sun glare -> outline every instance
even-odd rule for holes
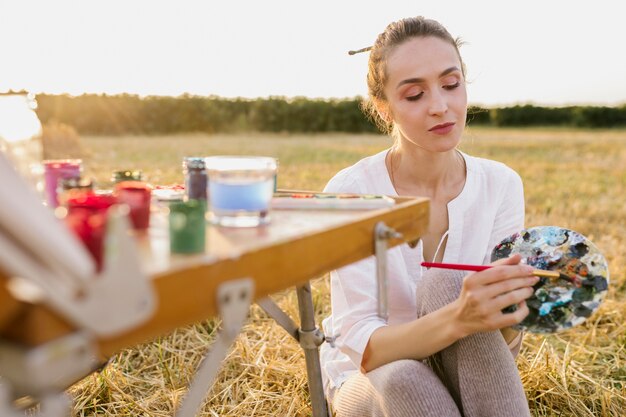
[[[6,95],[0,97],[0,138],[10,143],[27,140],[37,136],[41,133],[41,124],[34,110],[37,107],[31,97],[26,95]]]
[[[42,126],[35,112],[36,104],[33,96],[24,94],[8,94],[0,96],[0,153],[4,153],[13,164],[18,172],[38,190],[41,185],[41,174],[42,144],[40,138],[42,131]]]

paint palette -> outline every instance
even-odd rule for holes
[[[535,333],[552,333],[564,330],[582,323],[598,309],[608,290],[609,274],[607,262],[596,246],[584,236],[574,231],[554,226],[542,226],[525,229],[506,238],[493,249],[491,256],[492,261],[518,253],[522,255],[522,261],[538,269],[560,271],[561,278],[542,278],[534,287],[534,293],[526,302],[530,312],[528,316],[514,328]],[[514,312],[517,306],[509,306],[504,312]]]

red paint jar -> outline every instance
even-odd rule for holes
[[[65,202],[67,211],[65,222],[70,228],[80,239],[91,254],[96,264],[97,270],[101,271],[103,264],[104,248],[108,210],[116,201],[115,197],[111,194],[97,194],[90,190],[73,190]]]
[[[151,193],[152,187],[147,183],[139,181],[122,181],[115,185],[114,193],[118,202],[129,206],[130,212],[130,219],[135,230],[144,230],[149,227],[150,213]]]

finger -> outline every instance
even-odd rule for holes
[[[515,265],[520,263],[522,258],[522,256],[521,255],[516,253],[506,258],[501,258],[489,264],[492,265]]]
[[[501,316],[494,320],[499,329],[512,326],[520,323],[526,318],[529,313],[528,307],[525,301],[522,301],[516,304],[517,308],[514,312],[508,313],[501,313]]]
[[[533,295],[534,291],[532,287],[525,287],[507,293],[499,296],[493,299],[489,304],[489,309],[493,308],[495,310],[500,311],[506,307],[518,304],[524,301]]]
[[[526,302],[522,301],[523,302],[518,303],[516,312],[510,313],[514,316],[515,322],[515,324],[518,324],[526,318],[530,312]]]
[[[485,296],[491,299],[512,291],[522,288],[530,288],[534,286],[541,278],[534,276],[530,276],[528,277],[518,277],[512,278],[505,280],[492,283],[485,286]]]
[[[471,286],[474,285],[487,285],[492,283],[506,280],[517,277],[530,277],[535,269],[529,265],[517,264],[515,265],[505,265],[495,266],[486,270],[474,273],[466,277],[467,284]]]

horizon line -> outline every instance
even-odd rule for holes
[[[347,96],[339,97],[336,96],[330,97],[299,95],[273,95],[249,97],[243,96],[230,96],[215,94],[204,94],[184,92],[177,95],[169,94],[145,94],[133,92],[117,92],[113,93],[104,91],[86,91],[79,93],[61,92],[63,93],[43,91],[35,92],[23,89],[21,90],[10,90],[0,91],[0,96],[13,95],[33,95],[36,97],[40,95],[61,96],[67,96],[73,98],[77,98],[83,96],[101,96],[105,97],[126,96],[137,97],[141,99],[145,99],[153,97],[160,98],[183,98],[187,97],[206,98],[212,98],[230,100],[242,100],[249,101],[273,99],[284,99],[288,101],[298,99],[307,99],[313,101],[319,100],[324,101],[341,100],[363,100],[367,98],[362,95]],[[499,107],[531,106],[542,107],[571,107],[580,106],[603,107],[619,107],[626,106],[626,98],[622,101],[618,102],[598,102],[594,101],[566,102],[559,103],[551,102],[543,102],[528,100],[522,101],[503,102],[488,104],[478,102],[468,103],[468,107],[490,108]]]

